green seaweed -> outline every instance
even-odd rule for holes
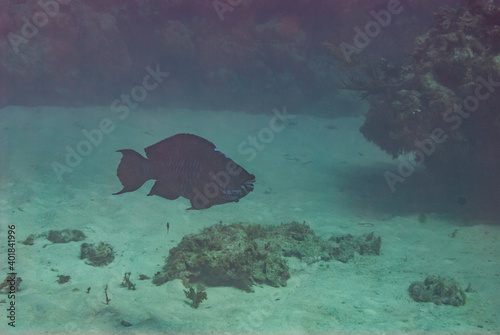
[[[189,289],[184,291],[186,298],[187,298],[191,300],[191,307],[196,309],[202,301],[207,300],[207,292],[206,294],[205,289],[201,284],[197,284],[196,288],[191,287],[193,286],[187,287]]]
[[[121,286],[123,287],[127,287],[128,290],[133,290],[137,289],[134,287],[137,286],[130,281],[131,272],[125,272],[123,282],[122,280]]]

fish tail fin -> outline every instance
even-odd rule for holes
[[[119,192],[112,194],[115,195],[135,191],[141,187],[147,180],[151,179],[149,169],[149,161],[136,151],[129,149],[117,150],[124,155],[123,156],[117,170],[117,175],[124,188]]]

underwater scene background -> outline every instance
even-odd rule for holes
[[[102,1],[78,0],[0,1],[0,281],[1,333],[110,333],[152,334],[163,333],[500,334],[500,173],[500,2],[492,0],[436,1],[387,0],[373,1],[144,0]]]

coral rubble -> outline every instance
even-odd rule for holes
[[[85,235],[82,231],[78,230],[75,230],[65,229],[63,230],[51,230],[48,232],[47,239],[53,243],[67,243],[73,241],[81,241],[85,239]]]
[[[9,294],[21,291],[19,287],[22,281],[21,277],[18,277],[14,274],[8,274],[2,283],[1,281],[0,284],[0,291],[4,288],[6,288],[6,292],[10,293]]]
[[[349,234],[345,236],[337,237],[332,237],[327,241],[334,241],[337,245],[334,246],[330,245],[329,248],[331,255],[336,259],[342,262],[346,262],[354,257],[355,251],[361,255],[368,254],[379,255],[381,244],[381,238],[374,236],[373,231],[372,233],[359,236],[353,236]]]
[[[414,282],[410,285],[409,290],[410,295],[416,302],[433,302],[438,305],[442,305],[443,304],[457,306],[465,305],[466,299],[466,295],[458,283],[455,279],[447,279],[436,275],[432,275],[427,277],[424,282]]]
[[[59,284],[63,284],[69,281],[72,278],[68,275],[58,275],[58,278],[57,283]]]
[[[85,263],[94,266],[105,266],[111,263],[114,259],[114,253],[113,248],[108,244],[100,241],[99,245],[95,246],[94,244],[82,243],[81,247],[81,251],[80,258],[83,259],[87,259]]]
[[[37,234],[30,234],[24,241],[20,242],[25,245],[34,245],[34,241],[35,239],[43,237],[53,243],[68,243],[74,241],[83,241],[86,237],[82,231],[74,229],[64,229],[62,230],[51,230],[48,232]]]

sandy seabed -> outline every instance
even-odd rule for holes
[[[32,246],[16,243],[15,273],[23,280],[15,299],[15,328],[8,325],[7,309],[11,300],[2,289],[0,332],[36,333],[234,333],[241,332],[310,334],[315,333],[355,334],[500,334],[500,226],[499,221],[456,203],[457,194],[441,194],[425,170],[419,169],[392,193],[383,176],[385,171],[397,172],[397,162],[364,139],[358,130],[363,118],[326,119],[296,113],[286,124],[274,123],[275,112],[257,115],[235,112],[175,110],[134,110],[122,120],[107,108],[25,108],[9,107],[0,111],[0,153],[1,253],[0,266],[2,278],[8,273],[7,252],[8,225],[14,225],[17,242],[49,230],[78,229],[86,233],[85,243],[107,242],[114,247],[115,259],[108,267],[94,267],[79,258],[81,242],[56,244],[39,237]],[[305,222],[320,236],[373,233],[382,237],[381,255],[377,256],[357,256],[348,263],[333,261],[309,264],[294,258],[288,258],[291,276],[286,287],[255,286],[255,292],[249,293],[230,287],[207,287],[208,299],[197,309],[190,308],[179,279],[156,287],[150,280],[138,281],[139,274],[152,276],[161,269],[170,249],[178,244],[184,235],[199,232],[202,228],[218,223],[250,222],[275,226],[290,221]],[[186,211],[190,202],[182,197],[174,201],[146,196],[154,181],[149,181],[138,191],[117,196],[110,195],[122,188],[115,171],[122,156],[115,150],[130,148],[142,153],[144,148],[172,135],[183,132],[194,133],[215,143],[219,149],[256,176],[255,190],[239,202],[222,205],[199,211]],[[456,278],[464,290],[471,283],[466,305],[459,307],[414,302],[409,296],[408,287],[413,281],[422,281],[430,274]],[[136,290],[121,288],[124,273],[130,271]],[[70,281],[61,285],[57,282],[59,275],[71,275]],[[94,144],[85,143],[85,133],[94,134]],[[74,151],[85,154],[67,161],[67,154]],[[104,291],[106,284],[111,301],[106,306]],[[252,146],[249,136],[257,137],[258,149]],[[100,139],[93,130],[100,128],[106,132]],[[131,327],[123,327],[122,320],[130,323]]]

